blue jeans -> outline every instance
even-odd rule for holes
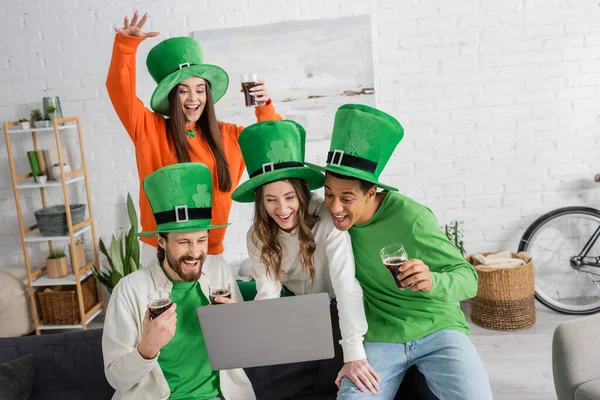
[[[375,395],[368,392],[361,392],[347,377],[343,378],[341,386],[337,396],[337,400],[357,400],[361,399],[378,400],[393,400],[408,368],[414,364],[425,377],[428,385],[432,392],[441,400],[491,400],[492,396],[488,377],[484,367],[474,347],[466,335],[458,331],[450,330],[442,330],[405,344],[401,343],[364,342],[368,361],[381,378],[379,392]]]

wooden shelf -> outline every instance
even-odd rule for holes
[[[39,330],[46,330],[69,329],[82,329],[83,325],[79,324],[73,325],[52,325],[40,324],[38,327]],[[86,315],[86,325],[93,321],[102,311],[103,303],[99,301]]]
[[[32,282],[33,287],[49,286],[60,285],[76,285],[76,280],[75,275],[72,273],[60,278],[49,278],[45,272],[40,277]],[[80,274],[80,282],[92,274],[91,268],[86,271]]]
[[[62,181],[48,180],[46,183],[42,184],[35,182],[34,178],[30,177],[22,181],[17,184],[17,190],[28,189],[34,189],[56,187],[62,187]],[[71,184],[80,181],[84,181],[85,178],[83,174],[67,178],[66,181],[67,184]]]
[[[59,241],[69,241],[70,239],[69,235],[63,236],[44,236],[38,231],[40,230],[36,228],[36,229],[30,232],[26,235],[25,242],[36,242]],[[79,236],[85,232],[89,231],[91,228],[91,224],[77,229],[74,232],[74,237]]]
[[[78,117],[56,118],[50,128],[39,128],[21,129],[17,122],[4,122],[3,128],[13,189],[20,236],[28,282],[28,291],[32,316],[37,336],[41,330],[58,329],[87,329],[87,325],[103,311],[104,305],[104,292],[100,286],[100,300],[88,312],[84,312],[81,302],[83,294],[80,282],[92,275],[92,268],[99,263],[99,251],[94,222],[94,217],[91,204],[92,199],[90,193],[80,120]],[[42,236],[37,225],[25,226],[20,199],[19,191],[23,189],[39,189],[42,207],[48,207],[45,188],[62,188],[63,198],[66,203],[70,199],[67,185],[82,181],[85,185],[85,192],[88,218],[69,226],[72,235],[50,236]],[[28,136],[23,134],[30,134],[34,151],[39,151],[38,142],[38,134],[53,133],[56,144],[56,150],[59,163],[64,161],[60,132],[70,129],[76,129],[81,168],[62,173],[61,179],[48,181],[42,184],[35,181],[32,173],[17,174],[11,142],[11,136]],[[27,243],[44,242],[48,243],[48,251],[54,251],[54,241],[68,242],[71,254],[77,253],[77,239],[84,233],[90,231],[93,247],[93,260],[78,270],[79,283],[74,273],[69,274],[64,277],[52,279],[47,277],[47,270],[46,266],[36,269],[32,269]],[[80,323],[73,325],[53,325],[43,324],[40,320],[36,290],[40,287],[57,285],[74,285],[78,304],[77,312]]]
[[[16,127],[10,128],[9,127],[8,133],[13,134],[39,133],[48,132],[54,132],[54,127],[52,126],[53,127],[43,128],[34,128],[26,129],[24,130]],[[61,130],[65,130],[75,128],[77,127],[77,124],[66,124],[64,125],[59,125],[58,127],[59,131]]]

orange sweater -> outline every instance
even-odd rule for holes
[[[106,84],[110,99],[122,123],[134,143],[140,186],[140,218],[143,231],[153,231],[157,226],[148,200],[143,190],[143,181],[146,176],[162,167],[178,163],[175,150],[166,133],[166,121],[163,116],[144,107],[143,102],[136,96],[136,52],[139,45],[144,39],[116,34],[111,62]],[[231,193],[241,179],[245,165],[238,142],[238,137],[243,128],[234,124],[219,122],[225,152],[230,168],[232,187],[230,192],[223,192],[218,189],[214,157],[202,134],[197,132],[196,137],[189,139],[189,150],[191,161],[205,163],[213,173],[213,189],[212,224],[227,224],[232,204]],[[210,230],[208,254],[221,254],[224,249],[223,243],[226,227]],[[258,121],[283,119],[275,111],[270,99],[266,105],[256,107],[255,112]],[[140,238],[146,243],[156,246],[155,238]]]

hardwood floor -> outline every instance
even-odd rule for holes
[[[471,327],[471,341],[475,346],[487,370],[495,400],[557,400],[554,389],[552,371],[552,338],[554,330],[560,323],[581,317],[557,313],[536,302],[536,323],[531,327],[523,330],[512,332],[493,331],[479,327],[470,321],[470,308],[468,302],[461,305]]]

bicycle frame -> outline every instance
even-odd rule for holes
[[[600,236],[600,225],[588,240],[579,254],[575,256],[570,257],[570,266],[575,269],[579,271],[588,273],[600,276],[600,271],[590,271],[584,267],[600,268],[600,256],[588,257],[587,255],[594,245]],[[587,261],[586,258],[592,260],[594,261]]]

